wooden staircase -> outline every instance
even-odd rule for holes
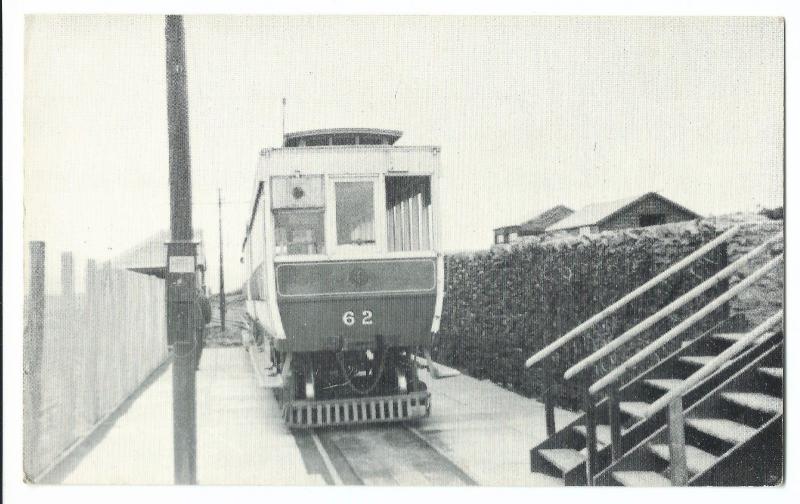
[[[738,318],[722,323],[664,359],[631,381],[620,389],[619,407],[622,414],[621,444],[623,453],[629,451],[666,422],[664,413],[648,419],[643,416],[653,401],[677,387],[694,372],[734,344],[743,333],[719,332],[740,323]],[[585,414],[583,414],[532,449],[530,455],[531,471],[559,478],[567,485],[586,485],[586,463],[587,459]],[[718,370],[689,391],[683,398],[684,405],[689,407],[734,374],[741,366],[774,344],[779,335],[769,332],[742,352],[727,366]],[[596,435],[598,471],[607,467],[612,461],[611,431],[607,400],[597,403]],[[776,368],[775,373],[782,373],[782,369]]]
[[[783,352],[782,309],[748,332],[741,323],[729,319],[697,337],[623,385],[637,365],[749,287],[782,261],[782,254],[771,259],[653,341],[603,377],[594,375],[599,362],[669,315],[729,277],[783,237],[776,235],[724,268],[654,314],[629,329],[565,371],[564,382],[546,385],[545,407],[548,438],[530,450],[531,471],[558,478],[567,485],[675,486],[703,484],[773,484],[782,478]],[[733,227],[538,352],[526,361],[527,368],[547,360],[557,349],[620,308],[735,235],[739,228]],[[567,383],[583,391],[583,414],[556,432],[552,388]]]
[[[685,457],[688,474],[688,485],[773,485],[781,481],[783,469],[783,341],[773,343],[759,355],[746,360],[731,377],[685,410]],[[629,451],[620,459],[598,474],[594,483],[601,485],[632,486],[671,486],[670,471],[671,453],[668,427],[666,424]]]

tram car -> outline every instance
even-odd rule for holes
[[[439,326],[443,295],[443,259],[438,247],[440,223],[438,196],[439,148],[432,146],[394,146],[403,132],[391,130],[348,128],[287,133],[281,148],[267,148],[260,152],[250,216],[243,245],[248,313],[254,323],[255,342],[268,351],[278,383],[284,420],[290,428],[413,420],[430,415],[430,394],[416,372],[425,355],[433,375],[430,346]]]

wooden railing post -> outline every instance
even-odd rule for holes
[[[618,384],[614,383],[609,389],[608,398],[608,411],[610,428],[611,440],[612,457],[614,461],[620,460],[624,452],[622,445],[621,424],[619,402],[619,393]]]
[[[670,454],[670,478],[673,486],[686,486],[688,483],[688,475],[686,457],[683,406],[682,397],[679,396],[670,402],[668,408],[669,456]]]
[[[555,435],[554,400],[552,388],[555,386],[555,382],[547,371],[545,373],[546,379],[545,383],[546,389],[544,394],[545,419],[547,436],[549,437]]]
[[[596,413],[595,400],[588,391],[589,386],[593,380],[593,373],[591,369],[586,373],[586,377],[581,382],[583,395],[586,429],[586,437],[587,459],[586,463],[587,485],[594,486],[594,477],[597,472],[597,449],[596,426]]]

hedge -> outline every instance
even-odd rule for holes
[[[572,237],[493,248],[489,251],[448,255],[445,261],[445,294],[441,328],[434,347],[434,355],[440,361],[478,379],[487,379],[529,397],[542,398],[547,376],[563,381],[561,376],[567,368],[692,288],[727,264],[727,247],[721,246],[664,282],[581,336],[577,337],[539,365],[530,370],[523,369],[525,359],[543,347],[715,237],[719,232],[712,224],[690,222],[629,230],[608,232],[582,237]],[[600,363],[597,373],[605,374],[653,339],[699,308],[726,288],[724,281]],[[662,351],[661,355],[677,347],[682,340],[693,337],[727,316],[727,309],[720,309]],[[578,393],[567,386],[554,391],[559,405],[572,408],[577,407]]]

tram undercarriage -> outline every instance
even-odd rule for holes
[[[395,348],[385,349],[379,344],[374,349],[296,353],[298,354],[273,352],[274,372],[280,373],[283,385],[279,393],[285,422],[292,428],[307,428],[324,426],[412,420],[429,416],[431,406],[430,397],[426,384],[419,379],[417,365],[410,348]]]

